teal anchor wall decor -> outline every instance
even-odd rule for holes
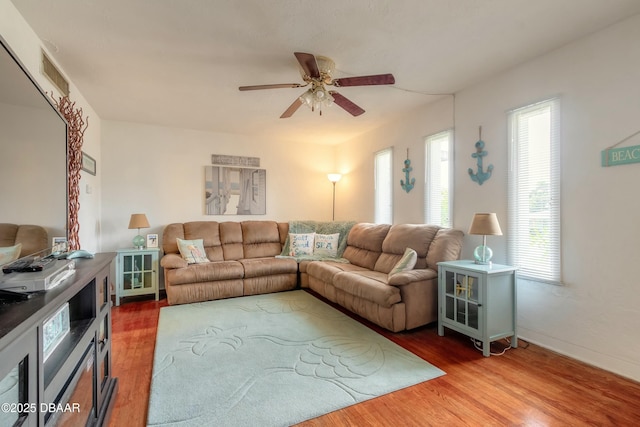
[[[469,167],[468,172],[472,181],[476,182],[480,185],[482,185],[484,181],[488,180],[491,176],[493,169],[493,165],[488,165],[486,173],[483,169],[483,157],[487,156],[488,152],[484,150],[485,144],[482,140],[481,132],[483,127],[479,126],[479,140],[475,144],[476,152],[472,154],[472,158],[477,158],[477,173],[474,174],[473,169]]]
[[[415,182],[415,178],[410,178],[409,174],[414,169],[410,166],[411,162],[409,158],[409,151],[407,148],[407,157],[404,163],[405,167],[401,170],[405,173],[406,181],[400,180],[401,187],[408,193],[413,189]]]

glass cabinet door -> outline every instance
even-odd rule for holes
[[[134,255],[123,255],[123,290],[149,289],[153,287],[152,274],[153,276],[152,258],[152,254],[138,254]]]
[[[455,322],[477,330],[479,326],[478,318],[480,301],[479,300],[479,277],[473,275],[447,270],[445,273],[445,303],[444,305],[445,317]]]

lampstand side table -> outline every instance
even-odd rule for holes
[[[120,306],[120,299],[124,297],[151,294],[155,294],[155,300],[159,301],[159,284],[158,274],[160,248],[149,248],[141,249],[129,248],[117,250],[116,265],[116,306]]]
[[[482,342],[482,350],[485,357],[490,356],[490,342],[511,336],[510,344],[512,348],[517,348],[517,280],[515,267],[497,264],[485,265],[476,264],[470,259],[438,263],[438,334],[443,337],[445,327],[459,332]]]

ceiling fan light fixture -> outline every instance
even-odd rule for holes
[[[330,107],[334,103],[334,98],[328,90],[322,85],[318,85],[313,88],[308,90],[302,94],[299,98],[302,103],[308,107],[313,111],[319,110],[320,114],[322,113],[322,108]]]

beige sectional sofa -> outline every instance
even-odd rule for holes
[[[391,331],[398,331],[415,328],[437,320],[437,262],[458,259],[461,250],[463,233],[458,230],[419,224],[385,225],[362,223],[355,224],[346,235],[346,246],[341,260],[302,260],[281,254],[288,238],[289,224],[270,221],[219,222],[206,221],[169,224],[163,232],[163,257],[160,263],[164,269],[165,285],[169,305],[240,296],[291,290],[300,285]],[[205,252],[210,262],[189,265],[180,255],[176,239],[203,239]],[[417,260],[413,269],[389,276],[390,272],[402,257],[407,247],[416,251]]]

